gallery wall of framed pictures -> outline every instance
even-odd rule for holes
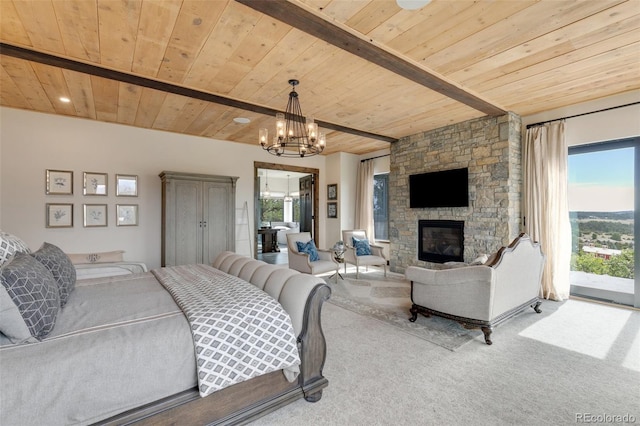
[[[109,177],[108,173],[84,171],[82,175],[82,197],[88,197],[82,200],[82,223],[84,228],[106,227],[110,224],[109,215],[113,214],[115,218],[112,222],[117,226],[137,226],[139,222],[138,204],[119,202],[113,205],[97,202],[99,197],[108,197],[110,192]],[[74,203],[53,201],[56,196],[74,196],[74,171],[47,169],[45,175],[45,193],[47,197],[52,196],[45,204],[45,228],[74,228]],[[138,197],[138,176],[131,174],[116,174],[113,185],[116,197]]]
[[[338,184],[327,184],[327,218],[338,218]]]

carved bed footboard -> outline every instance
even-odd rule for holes
[[[331,289],[325,284],[317,284],[306,301],[303,329],[298,338],[298,344],[301,361],[301,371],[297,381],[293,383],[288,382],[280,370],[248,380],[218,391],[204,398],[200,397],[196,388],[129,411],[98,423],[102,425],[119,425],[128,424],[151,425],[171,425],[175,424],[202,425],[206,424],[219,425],[229,425],[244,424],[301,398],[313,403],[321,399],[323,389],[328,385],[328,380],[322,375],[326,354],[326,343],[321,324],[321,312],[323,303],[330,297]]]

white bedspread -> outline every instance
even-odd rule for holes
[[[300,360],[294,330],[288,314],[276,300],[251,284],[206,265],[183,265],[152,270],[153,274],[171,294],[186,316],[190,324],[196,350],[198,383],[201,396],[205,396],[215,391],[260,375],[281,369],[289,372],[286,377],[292,381],[299,371]]]

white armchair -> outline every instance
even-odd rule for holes
[[[336,278],[336,284],[338,281],[338,272],[339,264],[335,259],[332,252],[329,250],[317,249],[319,259],[311,262],[309,254],[299,252],[297,242],[307,243],[312,240],[310,232],[302,232],[300,233],[290,233],[286,234],[288,250],[288,254],[289,268],[304,273],[314,275],[334,271]]]
[[[384,270],[384,275],[386,278],[387,272],[387,260],[384,254],[382,246],[372,244],[368,238],[365,230],[342,230],[343,241],[345,246],[344,261],[346,274],[346,264],[349,263],[356,265],[356,279],[359,278],[359,266],[383,266]],[[359,240],[369,240],[370,254],[367,254],[358,256],[353,243],[353,237]]]

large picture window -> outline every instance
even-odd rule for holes
[[[635,240],[638,236],[636,201],[638,190],[636,174],[639,156],[637,152],[640,139],[634,138],[624,140],[570,147],[568,163],[569,178],[568,197],[572,231],[571,294],[596,298],[631,305],[637,304],[635,289],[637,256],[635,248]]]

